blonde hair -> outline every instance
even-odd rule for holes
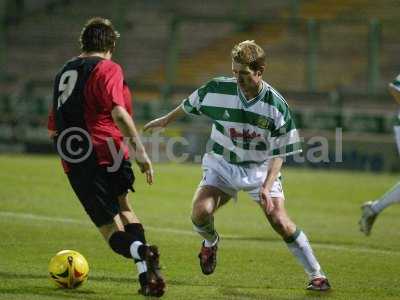
[[[245,40],[234,46],[231,52],[231,56],[234,62],[249,66],[251,70],[255,71],[259,70],[266,65],[266,55],[264,50],[257,44],[256,44],[254,40]]]

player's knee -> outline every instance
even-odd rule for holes
[[[209,204],[202,202],[204,203],[195,203],[193,206],[191,218],[196,223],[202,223],[210,217],[213,213],[213,209],[211,205],[207,205]]]
[[[276,215],[271,218],[273,229],[274,227],[275,231],[283,237],[287,237],[288,236],[292,233],[291,228],[291,222],[285,217],[280,215]]]
[[[201,224],[203,223],[209,218],[210,214],[209,214],[202,210],[203,211],[197,210],[193,210],[191,216],[192,221],[197,224]]]

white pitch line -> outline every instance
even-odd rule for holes
[[[0,217],[17,218],[17,219],[34,220],[40,221],[61,223],[70,224],[77,224],[90,226],[91,222],[83,220],[69,218],[53,217],[33,214],[10,212],[0,212]],[[362,247],[354,247],[339,245],[324,244],[313,242],[313,247],[318,248],[332,250],[354,252],[359,252],[380,254],[393,255],[400,255],[400,252],[396,251],[387,250],[373,249]],[[198,236],[193,231],[183,230],[164,227],[162,228],[158,227],[146,226],[146,229],[159,232],[163,232],[175,234],[179,235]],[[239,240],[242,239],[248,242],[277,243],[282,243],[280,240],[272,241],[255,240],[249,241],[248,237],[241,236],[237,235],[221,235],[222,237],[235,239]]]
[[[88,225],[91,224],[87,221],[79,220],[78,219],[64,218],[52,217],[40,215],[30,214],[25,213],[5,212],[0,212],[0,216],[23,219],[34,220],[42,221],[55,222],[65,223],[80,224]]]

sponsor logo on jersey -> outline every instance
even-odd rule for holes
[[[257,121],[257,125],[258,127],[263,129],[267,129],[269,125],[269,120],[265,117],[260,116]]]
[[[241,132],[235,130],[237,129],[233,128],[230,128],[229,132],[232,139],[242,139],[245,141],[250,141],[256,138],[260,138],[261,136],[261,134],[257,134],[255,131],[251,132],[249,131],[251,130],[244,130]]]

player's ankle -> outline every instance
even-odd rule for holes
[[[204,242],[204,246],[207,247],[213,247],[218,244],[219,240],[219,237],[217,233],[216,233],[214,237],[211,239],[205,239]]]
[[[145,258],[145,254],[147,250],[148,246],[139,241],[135,241],[131,244],[130,248],[130,252],[133,258],[135,259],[144,260]]]

